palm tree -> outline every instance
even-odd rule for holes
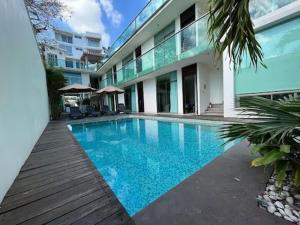
[[[261,47],[255,38],[255,34],[249,11],[249,0],[209,0],[209,18],[208,20],[209,26],[208,30],[209,38],[214,47],[216,55],[219,56],[227,49],[236,70],[241,63],[244,55],[248,53],[251,61],[251,65],[257,68],[258,63],[264,66],[263,61],[263,55]]]

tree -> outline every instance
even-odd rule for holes
[[[44,31],[47,31],[49,27],[52,27],[52,23],[54,19],[63,19],[64,17],[64,12],[68,10],[67,9],[65,5],[61,2],[58,0],[25,0],[25,4],[28,10],[29,16],[34,30],[36,34],[38,34]]]
[[[263,53],[260,45],[255,38],[255,34],[249,11],[249,0],[209,0],[209,15],[208,22],[209,26],[208,30],[209,38],[214,47],[215,52],[217,56],[221,56],[225,49],[228,49],[229,55],[234,65],[236,70],[241,63],[245,54],[248,53],[253,67],[257,68],[258,63],[264,66],[263,61]]]
[[[52,119],[57,119],[59,118],[62,111],[62,106],[61,93],[57,90],[59,89],[63,87],[64,87],[66,82],[64,77],[62,71],[54,68],[47,68],[46,71],[47,82],[48,94],[50,106],[51,115]]]

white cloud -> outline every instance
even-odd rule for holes
[[[117,25],[121,22],[122,16],[117,10],[115,10],[111,1],[112,0],[61,0],[61,2],[67,6],[70,12],[65,13],[70,15],[64,15],[69,18],[66,22],[70,27],[70,28],[76,32],[82,33],[87,32],[94,32],[102,34],[102,42],[103,46],[108,46],[110,42],[110,37],[102,20],[102,13],[104,12],[109,19],[110,19],[113,24]]]
[[[100,4],[106,15],[112,22],[114,25],[118,25],[120,24],[122,19],[122,15],[116,10],[114,8],[112,2],[112,0],[99,0]]]

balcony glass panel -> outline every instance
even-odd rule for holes
[[[249,10],[250,10],[251,17],[255,19],[259,17],[263,16],[274,11],[287,5],[291,3],[300,0],[250,0]]]
[[[300,79],[299,73],[300,71],[299,63],[300,55],[300,17],[299,17],[261,31],[256,34],[256,37],[262,48],[264,55],[263,61],[267,67],[266,69],[261,66],[259,66],[256,71],[253,67],[250,67],[250,60],[248,55],[246,55],[238,71],[236,71],[235,78],[235,91],[237,95],[248,95],[256,93],[283,92],[299,89]]]
[[[149,20],[154,13],[162,7],[165,3],[169,1],[170,0],[151,0],[132,22],[125,30],[116,40],[112,45],[109,50],[108,55],[109,57],[113,55],[122,45],[126,43],[133,34]],[[102,59],[102,63],[106,63],[104,62],[109,58]]]
[[[87,65],[83,62],[81,62],[77,60],[71,61],[73,60],[57,59],[56,58],[55,63],[51,63],[53,62],[48,60],[48,65],[51,66],[59,68],[72,68],[82,70],[97,71],[98,67],[98,64],[96,63],[93,64],[89,63]]]
[[[209,42],[207,36],[207,16],[206,16],[199,19],[182,30],[168,38],[138,58],[129,62],[130,63],[124,65],[121,69],[117,71],[117,84],[120,85],[131,80],[134,80],[135,78],[143,76],[169,65],[173,64],[183,59],[195,56],[204,52],[210,48]],[[136,71],[136,63],[142,64],[139,67],[139,71]]]

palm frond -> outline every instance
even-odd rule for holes
[[[213,45],[217,56],[221,56],[225,49],[228,48],[229,55],[233,62],[236,70],[240,64],[245,54],[248,53],[250,58],[251,63],[256,69],[258,64],[260,64],[265,67],[263,63],[263,53],[260,45],[256,39],[254,30],[249,11],[249,0],[209,0],[209,16],[208,20],[209,26],[208,33],[210,41]]]

